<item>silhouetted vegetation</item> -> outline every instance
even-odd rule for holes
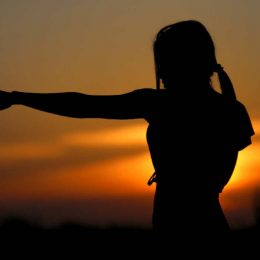
[[[2,222],[0,229],[1,236],[4,241],[1,246],[11,246],[12,249],[21,248],[30,250],[32,249],[45,252],[51,250],[66,252],[66,250],[72,250],[83,251],[87,254],[94,253],[97,255],[108,254],[113,255],[123,251],[126,254],[133,254],[137,252],[141,252],[151,256],[161,250],[171,252],[181,252],[185,254],[195,253],[194,248],[198,250],[200,254],[211,251],[221,255],[223,250],[227,253],[234,255],[242,250],[249,253],[257,253],[258,242],[260,238],[260,224],[258,223],[254,226],[242,229],[232,230],[227,237],[212,235],[205,238],[201,237],[201,234],[175,234],[172,231],[166,234],[159,234],[152,230],[140,228],[108,226],[104,228],[74,223],[65,223],[61,225],[49,228],[18,218],[12,217]]]

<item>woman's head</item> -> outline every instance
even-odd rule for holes
[[[182,85],[186,83],[196,82],[201,83],[209,83],[217,63],[215,55],[215,49],[213,41],[207,29],[198,21],[188,20],[169,25],[161,29],[157,35],[154,44],[154,53],[156,73],[157,88],[159,88],[160,80],[162,80],[165,87],[181,84]]]

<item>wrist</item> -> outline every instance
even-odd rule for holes
[[[12,105],[19,104],[19,92],[17,91],[13,91],[11,92],[10,93],[10,101]]]

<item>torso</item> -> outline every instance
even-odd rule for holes
[[[219,94],[212,90],[207,96],[188,99],[183,97],[171,96],[167,95],[167,92],[162,92],[157,101],[157,109],[149,119],[149,126],[147,130],[147,140],[155,170],[158,173],[154,213],[157,218],[171,216],[171,221],[174,219],[169,212],[175,208],[175,220],[178,219],[176,212],[180,211],[188,213],[191,210],[203,213],[200,217],[204,214],[204,207],[212,211],[209,207],[212,203],[221,210],[218,200],[218,195],[221,191],[231,176],[233,169],[228,170],[225,164],[228,159],[230,146],[227,141],[226,131],[225,102]],[[230,158],[234,156],[231,151]]]

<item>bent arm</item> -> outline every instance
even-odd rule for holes
[[[117,95],[89,95],[75,92],[55,93],[45,93],[47,94],[37,93],[11,92],[11,96],[12,104],[18,104],[33,108],[42,111],[58,115],[77,118],[95,118],[118,119],[127,119],[144,118],[148,110],[146,102],[143,101],[144,91],[142,90],[136,90],[125,94]],[[151,93],[152,89],[147,89],[145,93]]]

